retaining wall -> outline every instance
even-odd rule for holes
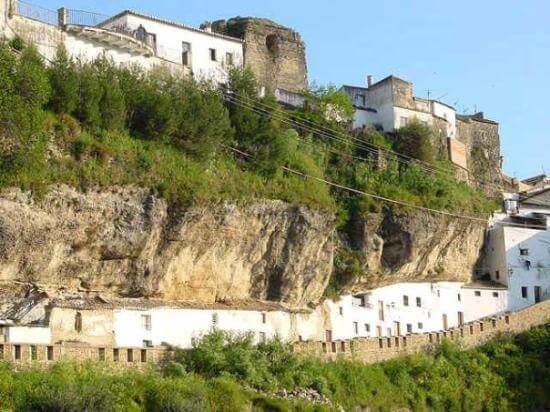
[[[294,345],[294,352],[313,354],[328,359],[334,359],[338,357],[350,358],[362,361],[366,363],[374,363],[409,354],[428,351],[446,339],[459,341],[464,348],[469,348],[477,346],[501,334],[522,332],[532,327],[544,324],[550,320],[550,300],[520,311],[472,322],[460,327],[453,328],[445,331],[386,338],[365,338],[328,342],[301,342]]]

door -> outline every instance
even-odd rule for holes
[[[458,324],[459,326],[463,326],[464,324],[464,316],[463,312],[458,312]]]
[[[379,320],[384,321],[384,302],[382,301],[378,301],[378,308],[379,316]]]
[[[328,342],[332,342],[332,331],[330,330],[326,330],[326,341]]]
[[[443,322],[443,330],[447,330],[448,328],[448,319],[447,314],[443,314],[442,318]]]
[[[395,336],[401,336],[401,329],[400,322],[396,322],[398,321],[394,322],[394,328]]]
[[[534,289],[534,293],[535,303],[540,303],[541,301],[541,287],[539,286],[535,286]]]

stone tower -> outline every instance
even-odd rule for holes
[[[245,40],[245,49],[244,53],[245,65],[251,68],[261,84],[273,90],[280,89],[297,92],[306,88],[308,84],[307,79],[307,65],[305,51],[305,45],[301,38],[300,34],[293,30],[266,19],[247,17],[237,17],[227,20],[216,21],[212,25],[213,31]]]

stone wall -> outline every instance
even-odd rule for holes
[[[475,347],[504,333],[518,333],[546,323],[550,320],[550,300],[521,311],[473,322],[460,327],[438,332],[386,338],[364,338],[352,340],[325,342],[303,342],[294,344],[294,351],[301,353],[306,353],[329,359],[344,358],[359,360],[366,363],[374,363],[413,353],[426,352],[446,339],[459,341],[464,348]]]
[[[465,349],[475,347],[504,333],[518,333],[546,323],[550,320],[550,300],[520,311],[473,322],[460,327],[438,332],[386,338],[365,338],[352,340],[323,342],[310,341],[294,343],[294,352],[314,355],[327,359],[346,358],[358,360],[367,363],[375,363],[410,354],[429,351],[446,339],[459,341]],[[173,357],[173,350],[164,347],[146,348],[118,348],[110,346],[95,346],[78,343],[66,343],[54,345],[21,345],[14,343],[4,343],[0,342],[0,359],[15,364],[46,364],[62,360],[84,361],[91,360],[104,362],[114,367],[144,367],[151,364],[162,364]]]
[[[251,68],[261,84],[273,90],[280,88],[285,90],[297,92],[307,88],[307,67],[305,51],[305,45],[299,34],[293,30],[266,19],[243,17],[238,17],[227,20],[221,20],[213,23],[212,28],[216,32],[244,39],[245,43],[245,65]]]
[[[152,364],[161,364],[170,359],[172,352],[166,348],[118,348],[86,345],[79,343],[68,343],[53,345],[37,345],[8,343],[0,343],[0,361],[6,361],[14,364],[27,365],[45,365],[60,361],[74,361],[78,362],[91,361],[95,361],[104,362],[114,367],[127,368],[131,367],[144,368]]]
[[[465,145],[469,173],[471,182],[489,194],[494,194],[498,192],[502,183],[501,160],[499,129],[499,124],[484,118],[482,113],[469,116],[463,116],[457,115],[458,140]]]

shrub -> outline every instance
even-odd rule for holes
[[[402,153],[409,156],[424,162],[433,163],[436,159],[436,154],[433,142],[435,138],[432,131],[429,126],[423,124],[418,121],[414,120],[394,132],[394,142],[397,152]]]
[[[77,109],[79,101],[78,76],[74,62],[69,57],[65,48],[61,45],[57,51],[56,57],[49,70],[49,74],[52,91],[50,102],[52,108],[56,113],[71,114]]]

